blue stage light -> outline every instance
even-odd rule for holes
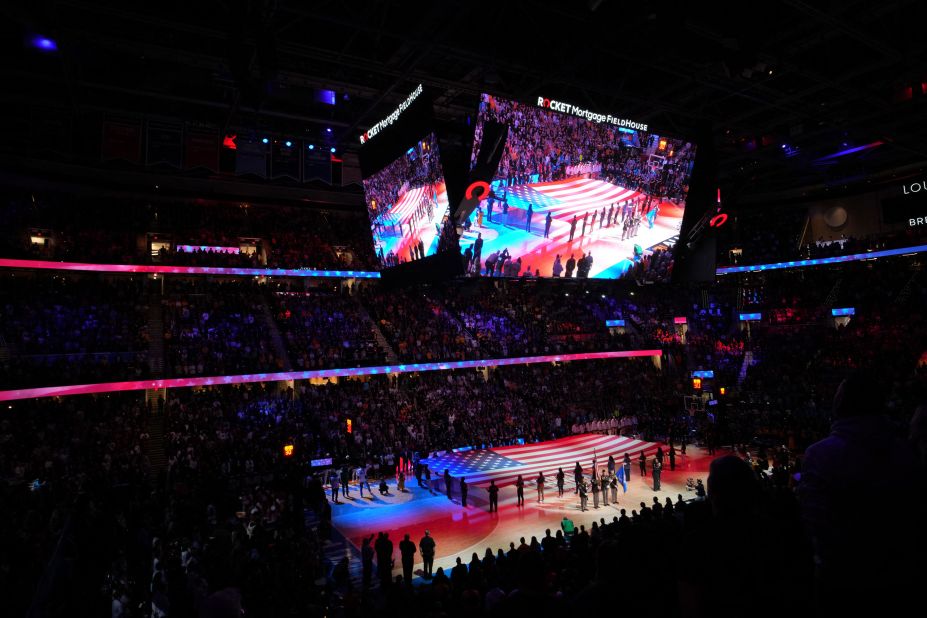
[[[265,137],[266,138],[262,138],[262,140],[261,140],[263,144],[267,144],[269,143],[269,139]]]
[[[286,148],[287,147],[291,147],[292,146],[292,142],[289,140],[288,139],[285,143]]]
[[[333,147],[331,147],[330,150],[330,152],[334,154],[336,151],[337,150]]]
[[[315,147],[314,144],[309,144],[308,147],[309,150],[314,150]]]
[[[31,41],[32,46],[42,51],[52,52],[57,50],[57,43],[53,40],[49,38],[40,36],[34,36]]]

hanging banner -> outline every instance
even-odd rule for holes
[[[330,184],[332,180],[331,167],[331,156],[329,152],[321,150],[317,148],[311,150],[306,146],[303,153],[303,181],[308,182],[320,180]]]
[[[267,154],[269,146],[257,138],[248,138],[240,137],[237,141],[237,149],[235,153],[235,173],[239,175],[249,174],[258,176],[265,179],[267,175],[267,165],[268,161]]]
[[[219,137],[216,127],[188,124],[184,136],[184,169],[203,168],[213,171],[218,171],[219,153]]]
[[[102,126],[101,156],[103,160],[110,160],[117,159],[124,160],[134,163],[139,163],[141,156],[141,126],[139,121],[127,121],[105,120]]]
[[[300,177],[300,142],[294,141],[275,140],[272,146],[271,173],[271,178],[277,178],[286,177],[298,181]]]
[[[149,120],[147,124],[146,147],[146,165],[165,164],[177,168],[181,168],[183,149],[183,126],[179,123],[162,122]]]

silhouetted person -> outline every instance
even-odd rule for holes
[[[499,488],[495,485],[495,481],[493,479],[488,489],[489,499],[489,512],[498,512],[498,496]]]
[[[425,530],[424,536],[419,543],[419,547],[423,560],[423,575],[425,579],[431,579],[436,543],[430,535],[430,530]]]
[[[460,489],[462,506],[466,508],[467,504],[468,486],[464,477],[460,478]]]
[[[517,496],[517,506],[524,506],[524,483],[522,475],[518,475],[515,483]]]
[[[375,553],[371,543],[375,535],[371,534],[369,538],[364,538],[362,542],[361,554],[362,562],[362,583],[365,588],[369,587],[372,579],[373,561]]]
[[[413,572],[414,556],[416,552],[416,548],[415,543],[410,540],[410,534],[405,534],[404,539],[399,543],[399,547],[403,571],[403,577],[405,585],[411,585]]]
[[[382,586],[387,587],[390,585],[393,562],[392,558],[393,550],[393,544],[388,537],[388,533],[382,532],[375,543],[375,550],[377,558],[377,567]]]
[[[558,497],[562,497],[564,492],[564,487],[565,475],[563,471],[562,467],[560,467],[557,472],[556,479],[558,491]]]
[[[923,570],[907,566],[922,562],[924,554],[924,473],[910,444],[898,435],[891,420],[884,415],[884,395],[893,376],[884,381],[872,371],[858,370],[840,384],[834,399],[831,435],[806,449],[798,491],[804,520],[813,542],[816,570],[815,574],[819,606],[829,612],[875,612],[886,602],[897,608],[906,607],[920,594]],[[890,508],[902,495],[911,496],[903,508]],[[709,478],[709,499],[711,495],[711,482]]]

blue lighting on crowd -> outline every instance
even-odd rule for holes
[[[918,253],[927,252],[927,244],[909,247],[832,257],[753,265],[721,267],[716,270],[717,275],[747,272],[754,272],[830,264],[872,259]]]
[[[761,313],[740,313],[739,316],[740,321],[757,321],[761,320]]]
[[[606,327],[625,327],[625,319],[614,319],[612,320],[606,320]]]
[[[710,379],[714,379],[714,374],[713,370],[696,370],[692,372],[692,378]]]
[[[832,308],[831,312],[833,317],[850,316],[855,316],[855,308],[851,307],[846,308]]]

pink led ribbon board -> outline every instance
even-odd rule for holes
[[[0,401],[11,401],[24,399],[138,390],[239,384],[243,383],[296,380],[429,371],[436,371],[536,363],[661,356],[661,350],[628,350],[624,351],[597,352],[510,358],[394,365],[293,372],[262,373],[238,375],[133,381],[45,387],[0,391]]]

